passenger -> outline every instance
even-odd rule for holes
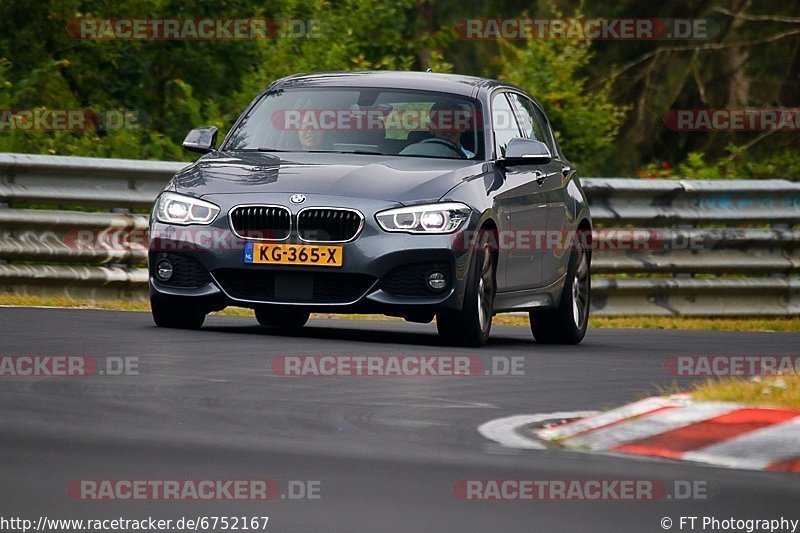
[[[320,150],[323,142],[323,131],[308,124],[303,124],[298,130],[298,137],[302,150],[307,151]]]

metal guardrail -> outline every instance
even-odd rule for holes
[[[677,315],[696,316],[800,314],[800,184],[782,180],[718,180],[712,181],[588,178],[583,180],[595,223],[593,266],[593,312],[598,315]],[[132,212],[149,208],[167,180],[186,163],[83,158],[0,153],[0,289],[6,294],[33,295],[64,295],[77,298],[147,298],[147,215]],[[112,245],[83,246],[85,239],[96,241],[100,234]],[[634,242],[625,244],[632,234]]]
[[[50,204],[107,207],[149,208],[167,180],[180,169],[185,167],[187,163],[36,155],[0,153],[0,202],[13,203]]]

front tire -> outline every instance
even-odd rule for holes
[[[303,327],[309,319],[310,313],[289,308],[284,309],[268,307],[255,308],[255,316],[261,326],[284,329],[298,329]]]
[[[487,342],[491,328],[493,313],[493,303],[496,289],[494,256],[491,245],[492,241],[491,236],[488,232],[483,232],[473,258],[474,267],[465,292],[464,304],[461,311],[456,312],[450,311],[442,312],[436,315],[437,330],[441,338],[448,344],[460,346],[475,347],[483,346]]]
[[[534,310],[529,313],[531,330],[535,339],[539,342],[545,344],[556,344],[575,345],[581,342],[585,335],[587,329],[590,310],[591,281],[589,255],[582,247],[575,250],[572,255],[559,305],[552,309]]]
[[[176,300],[153,294],[151,294],[150,302],[152,315],[154,322],[158,327],[174,329],[179,329],[196,330],[201,328],[206,317],[206,313],[193,308],[190,304],[183,304]]]

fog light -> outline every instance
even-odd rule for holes
[[[156,265],[156,275],[160,281],[168,281],[172,277],[173,273],[173,266],[171,262],[167,260],[160,260]]]
[[[428,275],[427,282],[430,288],[437,291],[445,288],[447,283],[445,275],[441,272],[435,271],[437,272],[432,272]]]

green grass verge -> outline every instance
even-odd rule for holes
[[[745,380],[730,378],[705,381],[694,386],[691,392],[694,399],[701,401],[725,401],[736,402],[751,405],[766,405],[800,409],[800,375],[796,374],[788,375],[760,376]]]

